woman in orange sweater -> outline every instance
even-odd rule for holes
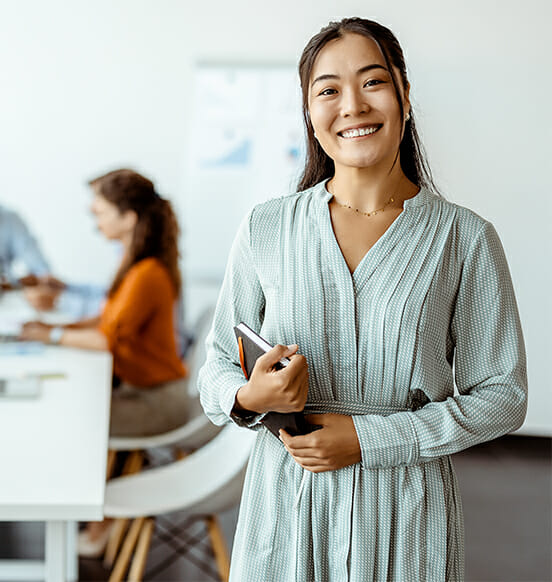
[[[178,355],[175,325],[176,304],[181,285],[178,263],[178,224],[169,202],[157,194],[152,182],[134,171],[124,169],[111,172],[90,182],[94,197],[91,208],[99,229],[108,239],[121,241],[124,251],[122,261],[109,290],[101,316],[61,327],[51,326],[36,322],[25,324],[22,334],[23,339],[38,340],[68,346],[111,351],[113,356],[114,388],[112,396],[110,434],[121,436],[150,435],[170,430],[184,423],[187,415],[187,403],[186,370]]]
[[[108,239],[121,241],[124,251],[122,261],[108,292],[106,303],[100,316],[61,327],[31,321],[23,327],[22,338],[88,349],[109,350],[113,356],[114,387],[111,400],[110,434],[120,436],[152,435],[170,430],[185,423],[188,408],[186,370],[178,355],[175,326],[176,306],[181,286],[178,264],[178,225],[170,203],[157,194],[152,182],[134,171],[121,169],[90,181],[94,196],[91,208],[99,229]],[[78,535],[79,555],[89,557],[100,556],[107,542],[111,520],[92,522]]]

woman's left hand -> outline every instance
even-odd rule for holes
[[[19,337],[23,340],[32,341],[37,341],[46,343],[49,341],[50,331],[53,326],[36,321],[32,321],[24,324]]]
[[[308,470],[315,473],[326,471],[336,470],[361,461],[361,451],[355,427],[351,416],[329,413],[328,414],[306,415],[308,423],[322,425],[322,428],[309,434],[292,437],[284,430],[280,430],[280,437],[288,451],[299,465]]]

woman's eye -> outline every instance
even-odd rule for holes
[[[318,94],[320,95],[332,95],[336,93],[336,90],[332,88],[327,88],[325,89]]]
[[[364,86],[367,87],[371,87],[384,83],[384,81],[377,79],[371,79],[367,81]]]

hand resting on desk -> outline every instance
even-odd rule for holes
[[[86,327],[81,326],[73,328],[71,325],[67,326],[63,326],[63,334],[57,343],[64,346],[104,351],[109,349],[107,339],[103,333],[96,326],[97,318],[85,321],[94,324]],[[45,343],[50,343],[50,332],[54,326],[36,321],[24,323],[19,339],[33,341],[39,341]]]

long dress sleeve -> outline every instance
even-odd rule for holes
[[[520,427],[525,417],[527,401],[527,388],[525,351],[519,317],[512,283],[505,255],[497,233],[490,223],[484,223],[471,245],[463,266],[450,328],[450,336],[455,345],[454,368],[458,394],[440,402],[430,402],[416,411],[399,412],[388,416],[362,415],[353,417],[362,451],[362,465],[366,468],[413,464],[454,453],[479,443],[499,437]]]
[[[253,215],[253,211],[242,222],[232,246],[216,308],[212,328],[207,339],[207,354],[206,361],[199,374],[198,386],[202,405],[207,415],[213,423],[220,425],[232,420],[240,425],[251,426],[253,419],[244,419],[232,414],[236,393],[246,382],[239,364],[238,349],[233,327],[243,321],[255,330],[261,328],[265,302],[263,292],[255,267],[251,247],[250,223]]]

